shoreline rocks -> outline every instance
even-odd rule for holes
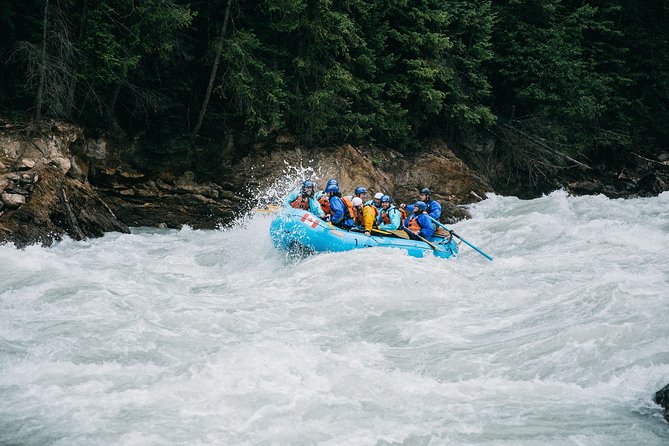
[[[230,137],[223,152],[212,150],[207,162],[201,162],[211,179],[202,181],[196,172],[183,169],[170,172],[168,166],[183,166],[189,164],[174,154],[159,170],[144,155],[144,165],[128,163],[139,163],[139,138],[120,146],[109,143],[103,138],[86,138],[82,129],[74,125],[52,121],[38,129],[32,128],[32,136],[14,126],[0,132],[0,243],[13,242],[19,247],[38,242],[47,245],[67,234],[75,240],[103,235],[107,231],[129,232],[128,226],[144,226],[174,228],[189,225],[196,229],[216,228],[231,222],[258,204],[277,203],[281,195],[308,175],[320,188],[328,178],[337,178],[343,191],[348,194],[358,185],[390,195],[397,204],[415,202],[422,187],[433,189],[433,197],[441,202],[444,211],[441,220],[448,224],[469,217],[464,205],[483,200],[493,189],[488,180],[469,167],[440,140],[425,142],[419,150],[409,153],[367,145],[356,147],[346,144],[334,147],[308,148],[297,144],[291,135],[282,135],[274,140],[249,147],[235,147]],[[643,196],[656,195],[669,187],[669,153],[660,161],[632,157],[638,165],[634,171],[608,172],[603,166],[586,172],[573,172],[557,181],[574,194],[605,194],[610,197]],[[294,184],[288,184],[286,176],[292,177]]]
[[[654,402],[663,407],[664,411],[663,412],[664,417],[667,422],[669,422],[669,384],[654,394]]]

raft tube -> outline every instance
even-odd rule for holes
[[[403,249],[411,256],[420,258],[428,255],[432,255],[442,258],[448,258],[458,254],[457,243],[438,237],[428,240],[435,245],[436,249],[424,242],[393,237],[375,236],[367,236],[360,232],[348,231],[337,228],[310,212],[301,209],[285,208],[274,218],[270,226],[270,234],[273,244],[277,249],[286,251],[297,248],[304,248],[316,252],[342,252],[356,249],[378,247]]]

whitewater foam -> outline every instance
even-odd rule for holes
[[[254,215],[231,229],[211,231],[139,229],[83,242],[64,241],[51,248],[0,246],[0,444],[44,445],[261,444],[383,445],[488,444],[667,444],[669,433],[651,394],[669,381],[669,319],[665,317],[669,296],[669,194],[644,199],[612,200],[602,197],[572,197],[561,191],[530,201],[494,195],[470,208],[473,218],[452,226],[457,232],[496,258],[492,263],[462,244],[460,259],[411,258],[397,249],[373,249],[292,259],[272,248],[268,233],[271,214]]]

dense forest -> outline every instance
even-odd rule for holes
[[[262,141],[284,131],[308,145],[373,143],[406,151],[425,138],[442,138],[483,167],[490,156],[534,179],[567,164],[603,156],[618,157],[633,152],[650,156],[666,150],[669,116],[669,3],[637,0],[496,0],[128,0],[0,0],[0,114],[67,119],[119,138],[142,134],[165,152],[190,154],[193,147],[232,134],[238,142]],[[481,150],[492,143],[494,151]]]

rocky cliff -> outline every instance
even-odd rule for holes
[[[122,149],[111,149],[103,138],[88,138],[79,127],[54,121],[39,128],[18,127],[5,120],[0,123],[0,242],[13,242],[18,246],[36,243],[48,245],[66,235],[76,240],[99,236],[108,231],[127,232],[129,226],[179,227],[186,224],[196,228],[213,228],[230,222],[254,206],[256,195],[277,182],[289,186],[283,178],[287,166],[302,167],[303,176],[309,175],[322,185],[328,177],[338,178],[344,192],[351,192],[356,185],[364,185],[374,192],[381,191],[392,196],[398,202],[414,202],[421,187],[430,187],[444,206],[443,221],[451,222],[468,216],[459,205],[481,200],[492,189],[486,180],[470,169],[440,141],[431,142],[415,153],[406,156],[394,150],[346,145],[335,147],[306,149],[284,138],[248,149],[244,155],[215,168],[221,173],[214,181],[199,181],[194,172],[150,171],[121,160]],[[293,179],[296,186],[301,177]]]

